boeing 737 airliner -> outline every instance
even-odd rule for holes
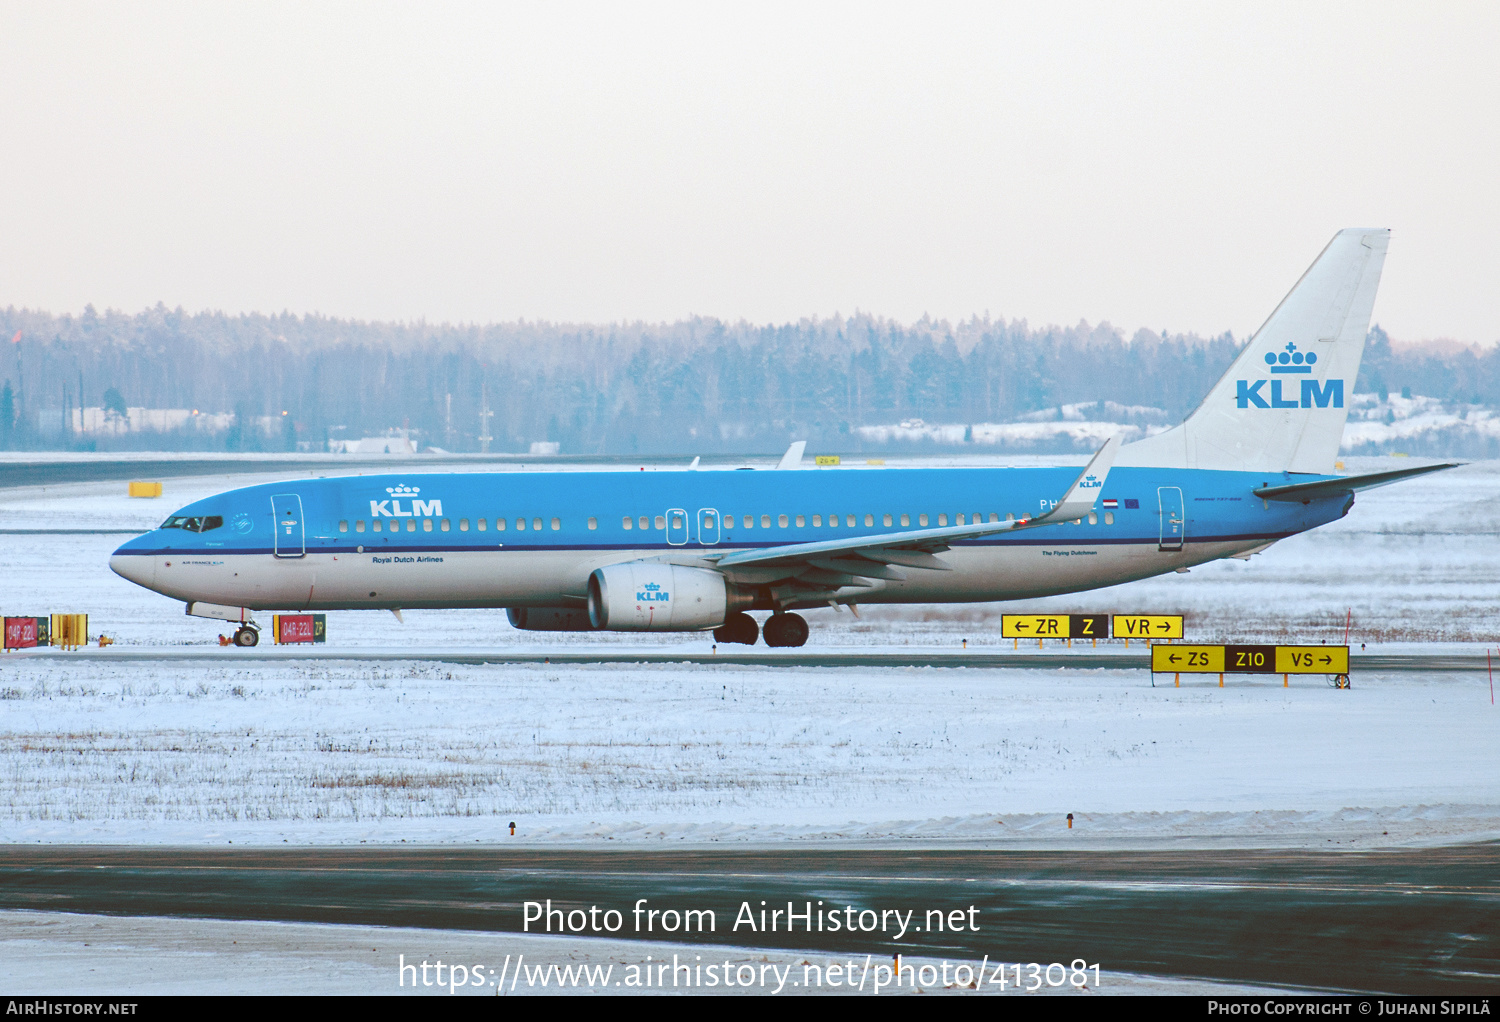
[[[118,575],[185,603],[188,614],[239,622],[236,644],[256,645],[255,610],[505,607],[514,626],[532,630],[713,631],[718,641],[800,647],[809,635],[799,609],[855,604],[1002,601],[1080,591],[1145,578],[1225,557],[1247,557],[1285,538],[1347,515],[1357,491],[1448,466],[1432,466],[1346,478],[1332,474],[1388,242],[1386,229],[1339,231],[1193,414],[1173,429],[1127,445],[1110,439],[1081,472],[1067,468],[590,472],[404,474],[306,480],[237,489],[185,506],[155,530],[121,545],[110,560]],[[802,450],[795,444],[780,468],[795,468]],[[762,626],[746,611],[771,611]]]

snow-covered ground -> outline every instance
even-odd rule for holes
[[[1329,690],[1321,679],[1214,682],[1153,689],[1145,672],[689,667],[465,666],[347,661],[232,663],[227,663],[112,664],[65,658],[0,658],[0,841],[507,841],[512,818],[522,842],[794,840],[1118,847],[1158,843],[1344,846],[1455,840],[1500,834],[1500,758],[1493,753],[1500,720],[1483,675],[1357,675],[1352,691]],[[1483,463],[1362,494],[1350,517],[1255,557],[1093,593],[1030,602],[1028,608],[1185,612],[1190,639],[1339,639],[1352,609],[1352,640],[1408,649],[1494,642],[1500,617],[1500,463]],[[106,563],[115,535],[5,535],[0,554],[0,613],[89,612],[91,628],[125,645],[212,643],[222,625],[183,616],[181,606],[113,576]],[[624,645],[705,650],[707,636],[554,635],[511,631],[500,611],[408,612],[403,626],[383,612],[329,614],[330,648]],[[250,481],[245,476],[169,480],[163,500],[128,500],[122,482],[0,491],[0,528],[147,528],[190,499]],[[998,637],[1000,606],[867,609],[862,620],[829,611],[812,613],[813,646],[1009,646]],[[1349,459],[1350,473],[1413,463],[1408,459]]]
[[[125,665],[12,658],[0,678],[0,840],[200,843],[362,842],[825,842],[1114,847],[1136,843],[1374,845],[1500,835],[1500,758],[1493,753],[1500,721],[1482,676],[1359,676],[1353,690],[1334,690],[1317,677],[1284,689],[1277,679],[1152,686],[1145,672],[398,664],[275,662],[211,669],[198,664]]]

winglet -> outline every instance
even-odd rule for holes
[[[807,442],[803,440],[791,442],[789,447],[776,466],[776,470],[798,469],[800,465]]]
[[[1093,510],[1116,455],[1121,445],[1121,438],[1117,435],[1106,441],[1052,510],[1030,521],[1031,525],[1047,524],[1079,518]]]

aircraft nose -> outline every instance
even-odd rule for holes
[[[109,563],[111,570],[125,579],[147,588],[154,588],[156,568],[156,557],[133,550],[132,545],[137,541],[132,541],[123,545],[112,554]]]

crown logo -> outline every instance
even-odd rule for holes
[[[1305,354],[1299,351],[1294,343],[1289,342],[1281,353],[1268,352],[1264,357],[1267,365],[1314,365],[1317,361],[1317,353],[1309,352]]]
[[[1312,366],[1319,360],[1315,352],[1300,352],[1294,343],[1288,342],[1282,352],[1267,352],[1264,356],[1265,363],[1271,367],[1271,373],[1310,373]]]
[[[420,487],[409,487],[404,484],[399,484],[395,487],[391,488],[386,488],[386,492],[394,497],[398,497],[414,495],[420,492]]]
[[[645,591],[659,591],[660,589],[659,584],[649,583],[644,586]]]

